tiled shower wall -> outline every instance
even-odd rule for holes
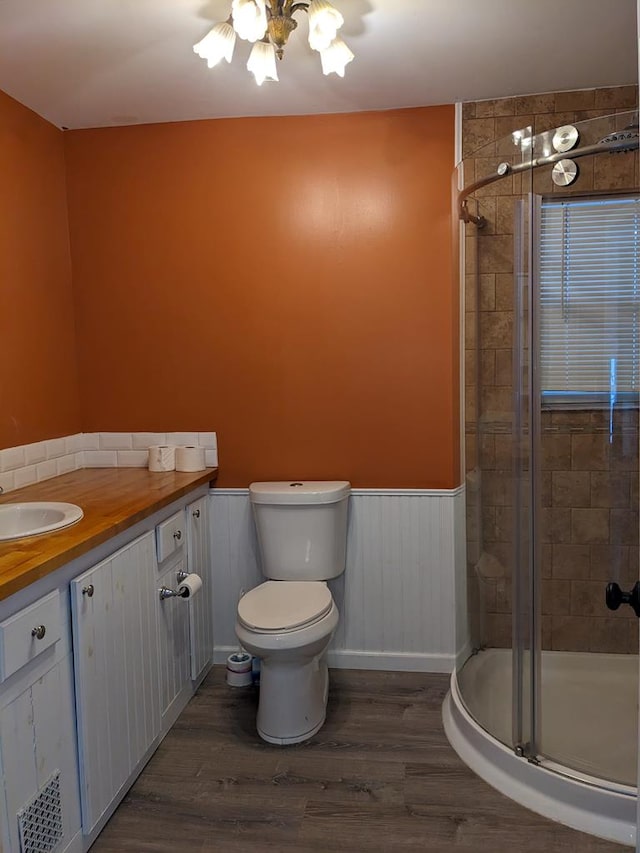
[[[638,410],[618,410],[611,441],[607,413],[600,411],[555,411],[542,412],[542,517],[540,527],[542,543],[542,641],[545,649],[614,652],[638,652],[638,623],[629,607],[613,613],[604,607],[604,586],[609,579],[629,588],[638,578]],[[472,225],[466,227],[465,369],[468,526],[468,586],[472,636],[476,645],[509,647],[512,643],[512,577],[514,566],[513,491],[512,461],[514,440],[512,358],[514,323],[514,202],[531,190],[543,194],[557,191],[550,179],[550,167],[502,179],[478,191],[471,208],[485,217],[488,225],[480,231]],[[559,126],[637,108],[637,86],[555,93],[463,104],[464,184],[494,171],[501,161],[518,162],[510,133],[530,124],[535,135]],[[637,189],[639,184],[638,152],[582,158],[575,192]],[[581,141],[584,145],[599,140],[611,129],[607,120],[592,122]]]

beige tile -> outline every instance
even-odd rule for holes
[[[494,386],[496,383],[496,351],[493,349],[480,349],[480,384],[483,391],[489,386]]]
[[[463,121],[476,117],[476,102],[466,102],[462,104],[462,117]]]
[[[481,415],[485,418],[492,421],[504,421],[510,416],[512,408],[512,391],[508,388],[493,386],[486,386],[482,388],[481,399]]]
[[[506,98],[504,99],[494,99],[476,102],[476,116],[480,117],[512,115],[515,111],[515,98]]]
[[[479,240],[479,269],[481,273],[513,273],[513,238],[509,235],[489,235],[487,236],[481,236]]]
[[[629,562],[629,548],[621,545],[602,544],[590,545],[590,578],[605,581],[615,581],[619,583],[627,578]]]
[[[568,507],[590,507],[590,473],[585,471],[553,471],[552,476],[552,505]]]
[[[513,437],[509,434],[499,434],[495,436],[495,464],[497,469],[508,470],[511,468],[513,460]]]
[[[557,109],[555,93],[543,93],[524,96],[519,97],[515,99],[516,105],[516,112],[519,118],[522,114],[543,113],[552,113]]]
[[[495,233],[499,235],[513,235],[514,231],[514,206],[515,200],[513,196],[500,196],[495,199],[496,206],[495,211]]]
[[[570,613],[575,616],[606,616],[611,612],[606,608],[605,599],[605,584],[599,581],[576,580],[571,582],[570,605]]]
[[[552,507],[552,471],[541,471],[541,507]]]
[[[482,149],[486,149],[487,144],[492,143],[495,138],[495,121],[493,117],[485,117],[483,118],[470,118],[464,123],[463,146],[463,156],[469,156],[472,152],[476,152]]]
[[[495,310],[495,274],[481,274],[479,277],[479,302],[481,311],[491,311]]]
[[[511,648],[512,644],[512,617],[507,614],[488,614],[486,618],[486,641],[488,646],[500,648]]]
[[[529,111],[515,116],[496,117],[495,122],[495,132],[497,140],[505,138],[510,145],[513,153],[516,158],[513,162],[521,162],[523,158],[520,149],[513,143],[512,134],[516,131],[525,131],[533,127],[534,117],[533,111]]]
[[[483,500],[492,505],[499,506],[505,506],[512,505],[513,501],[512,496],[512,478],[510,473],[504,473],[493,471],[486,471],[482,479],[483,485],[482,490]]]
[[[471,350],[475,350],[477,343],[477,316],[475,312],[467,312],[465,316],[464,330],[465,338],[465,348]]]
[[[476,382],[475,368],[476,364],[476,350],[472,349],[465,349],[464,354],[464,364],[465,386],[474,386]]]
[[[512,349],[497,349],[495,352],[495,380],[497,385],[502,386],[511,386],[513,378],[512,353]]]
[[[575,544],[605,544],[609,542],[610,531],[609,516],[609,510],[603,509],[571,509],[571,542]]]
[[[597,472],[590,472],[590,503],[592,507],[628,508],[630,506],[631,480],[630,475],[623,473]]]
[[[589,620],[583,617],[563,614],[551,617],[551,645],[554,651],[587,651],[589,647]]]
[[[540,520],[540,534],[542,542],[555,544],[571,542],[571,510],[567,508],[542,508]]]
[[[556,112],[537,114],[534,117],[534,131],[537,136],[549,131],[547,142],[552,146],[553,131],[557,128],[566,125],[572,125],[575,121],[575,111],[565,111],[563,112]]]
[[[609,470],[609,448],[608,439],[605,434],[587,435],[571,435],[571,470],[604,471]]]
[[[595,158],[594,167],[594,190],[619,190],[623,189],[634,190],[635,170],[634,153],[618,153],[613,155],[601,155]]]
[[[571,580],[546,579],[542,579],[542,594],[541,611],[543,615],[561,615],[567,613],[571,595]]]
[[[584,90],[561,92],[555,94],[555,110],[559,112],[565,111],[586,110],[593,109],[595,105],[595,89]]]
[[[495,526],[496,540],[505,543],[512,543],[514,538],[513,519],[513,510],[511,506],[497,506],[495,509]]]
[[[554,471],[571,469],[571,442],[572,436],[562,434],[560,435],[544,435],[542,443],[542,470],[550,470]]]
[[[610,540],[612,544],[638,546],[639,536],[639,515],[637,510],[615,509],[610,510]]]
[[[552,575],[552,551],[554,546],[550,544],[543,544],[541,550],[542,553],[540,570],[541,569],[541,578],[550,578]]]
[[[505,342],[510,340],[513,332],[513,312],[496,312],[481,312],[480,319],[480,344],[482,348],[489,348],[493,349],[503,347]]]
[[[610,454],[611,470],[617,472],[631,472],[636,475],[638,471],[638,435],[634,432],[622,433],[614,434],[613,444],[607,445],[610,449]]]
[[[488,470],[496,468],[495,438],[494,435],[480,434],[479,441],[480,463],[483,470]]]
[[[591,414],[586,411],[553,411],[551,414],[551,424],[554,426],[560,426],[574,428],[586,426],[590,424]]]
[[[481,231],[483,237],[488,235],[492,235],[496,233],[496,197],[488,196],[477,199],[477,215],[483,217],[485,221]]]
[[[501,613],[510,614],[512,611],[512,584],[510,578],[501,578],[496,580],[495,592],[496,591],[495,609],[497,613]]]
[[[628,623],[623,620],[607,617],[600,617],[589,620],[590,635],[589,640],[589,651],[594,652],[620,654],[629,653],[629,636]]]
[[[596,108],[609,111],[616,108],[632,109],[638,105],[638,90],[637,86],[628,85],[630,86],[624,86],[595,89],[594,105]]]
[[[465,274],[465,312],[475,312],[477,308],[477,302],[478,278],[474,270],[473,272]]]
[[[509,273],[496,274],[495,279],[496,310],[501,311],[513,311],[514,301],[514,281],[513,274]]]
[[[467,434],[465,437],[464,447],[465,457],[465,472],[470,472],[476,467],[477,461],[477,439],[476,435]]]
[[[552,574],[554,578],[567,579],[586,579],[590,578],[591,556],[590,546],[579,544],[554,544],[552,548]]]

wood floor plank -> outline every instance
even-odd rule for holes
[[[471,772],[449,746],[441,725],[441,706],[448,687],[448,676],[405,673],[333,671],[326,724],[312,740],[295,746],[277,747],[261,741],[254,728],[258,694],[252,689],[230,689],[224,682],[224,667],[215,667],[92,847],[92,853],[339,853],[412,853],[539,853],[621,853],[627,848],[588,836],[542,818],[499,794]]]

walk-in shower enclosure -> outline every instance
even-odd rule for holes
[[[631,844],[634,834],[638,731],[638,618],[631,605],[618,602],[638,581],[640,321],[640,209],[637,108],[576,121],[576,111],[537,116],[529,126],[517,127],[472,151],[473,133],[481,124],[469,110],[467,152],[455,175],[456,210],[463,224],[464,258],[466,534],[467,558],[467,647],[458,662],[445,719],[452,742],[479,773],[516,797],[537,770],[542,800],[552,788],[555,806],[524,796],[523,802],[567,823]],[[452,714],[460,713],[490,747],[466,745]],[[572,786],[593,817],[582,818],[572,796]],[[495,118],[494,128],[505,128],[506,119]],[[510,767],[519,781],[509,786]]]

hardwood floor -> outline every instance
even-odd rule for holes
[[[123,851],[134,853],[238,853],[330,851],[399,851],[495,853],[567,853],[621,853],[628,848],[600,840],[546,820],[502,796],[467,769],[448,744],[441,724],[441,705],[449,683],[446,675],[332,670],[327,723],[313,739],[299,746],[277,747],[262,742],[255,731],[256,694],[251,688],[235,689],[226,686],[224,667],[215,667],[94,844],[92,853]]]

